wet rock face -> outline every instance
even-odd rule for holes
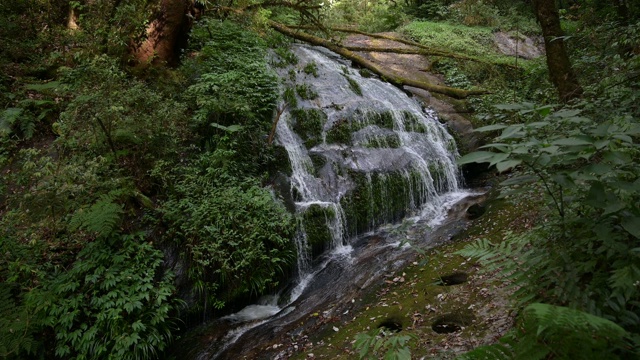
[[[347,239],[375,229],[379,225],[397,221],[405,216],[419,211],[424,204],[439,201],[440,195],[458,189],[459,171],[455,161],[457,150],[455,141],[439,121],[435,112],[425,108],[394,86],[350,68],[346,62],[324,49],[297,44],[292,49],[298,60],[297,64],[277,70],[285,82],[284,94],[296,99],[289,98],[276,127],[276,142],[287,150],[292,171],[290,176],[291,192],[297,212],[302,215],[304,229],[309,232],[300,243],[315,258],[325,250],[346,243]],[[305,88],[313,97],[301,96],[298,88]],[[321,231],[323,221],[331,231]],[[321,239],[328,244],[323,247]],[[313,69],[312,74],[304,69]]]
[[[542,39],[533,38],[520,34],[516,35],[503,32],[498,32],[494,34],[494,42],[497,47],[503,54],[511,56],[517,56],[524,59],[533,59],[544,55],[544,48]]]

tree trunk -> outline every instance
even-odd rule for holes
[[[147,29],[146,34],[146,38],[139,44],[133,48],[132,55],[136,63],[142,66],[146,66],[152,64],[165,64],[174,65],[178,62],[180,53],[179,45],[184,37],[186,36],[192,23],[189,12],[193,10],[193,5],[192,0],[161,0],[157,11]]]
[[[555,4],[555,0],[534,0],[533,3],[537,19],[540,24],[544,36],[547,64],[551,80],[558,91],[560,99],[564,102],[580,97],[583,91],[572,69],[565,47],[558,11]]]

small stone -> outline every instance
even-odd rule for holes
[[[339,331],[339,328],[334,326],[333,329],[336,333],[337,332]]]

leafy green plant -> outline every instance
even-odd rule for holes
[[[392,331],[387,330],[380,328],[367,333],[361,333],[356,335],[353,347],[358,353],[358,359],[375,359],[382,358],[386,360],[411,360],[411,352],[407,343],[416,335],[401,335]]]
[[[240,296],[255,296],[274,286],[295,259],[295,252],[291,240],[295,226],[292,216],[277,202],[267,190],[259,186],[255,179],[241,177],[241,166],[233,160],[233,151],[218,149],[211,153],[205,154],[188,167],[180,169],[173,179],[174,195],[163,205],[162,212],[165,220],[172,230],[166,236],[181,245],[184,257],[189,261],[189,275],[194,284],[194,289],[206,311],[208,306],[222,307],[229,301]]]
[[[154,359],[172,340],[172,331],[178,327],[174,316],[179,303],[172,296],[175,290],[173,283],[173,273],[162,271],[163,253],[144,240],[144,236],[139,234],[117,236],[92,242],[82,250],[72,268],[55,276],[46,292],[50,296],[42,296],[42,306],[47,316],[44,323],[54,329],[56,334],[56,356],[67,358],[84,358],[105,359],[115,357],[125,359]],[[90,302],[85,299],[90,293]]]
[[[496,247],[484,240],[466,247],[459,254],[478,258],[492,268],[503,267],[503,275],[513,280],[520,289],[517,293],[524,303],[534,299],[569,305],[598,316],[614,321],[627,330],[636,332],[640,330],[640,313],[636,300],[640,294],[637,285],[640,281],[638,262],[637,242],[640,237],[640,172],[636,164],[640,156],[640,146],[636,143],[640,130],[640,124],[632,117],[611,118],[598,122],[582,116],[579,109],[561,109],[553,112],[553,106],[537,106],[527,103],[498,106],[512,112],[529,122],[513,125],[491,125],[477,130],[482,132],[501,131],[495,142],[484,146],[482,150],[462,157],[460,163],[487,162],[501,172],[516,168],[521,170],[500,184],[505,188],[503,197],[529,192],[544,194],[550,210],[546,224],[538,226],[524,235],[510,236],[508,241]]]
[[[66,87],[76,95],[54,124],[53,129],[59,136],[57,143],[67,150],[80,152],[87,151],[123,160],[121,163],[130,164],[131,171],[144,173],[156,159],[172,153],[184,139],[185,106],[154,91],[140,81],[128,79],[125,74],[112,59],[104,56],[94,59],[66,73],[64,80]]]
[[[17,304],[12,294],[13,286],[5,281],[0,284],[0,357],[5,358],[17,357],[21,354],[34,355],[39,344],[34,338],[34,329],[30,326],[33,319],[24,306]]]
[[[628,334],[625,330],[613,322],[575,309],[539,303],[533,303],[526,307],[517,326],[506,336],[501,339],[501,343],[477,348],[457,358],[461,360],[484,359],[543,359],[551,356],[556,359],[622,359],[625,355],[619,351],[630,346]]]

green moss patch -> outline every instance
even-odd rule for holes
[[[398,148],[401,146],[401,142],[399,136],[394,133],[393,134],[389,134],[385,136],[376,137],[365,142],[360,144],[362,147],[371,148]]]
[[[347,119],[341,119],[333,124],[333,126],[327,131],[326,138],[326,142],[329,143],[344,144],[349,145],[351,144],[352,136],[353,129],[351,121]]]
[[[410,207],[410,190],[412,186],[420,182],[420,174],[413,172],[407,176],[398,172],[383,174],[371,174],[369,178],[363,173],[349,170],[349,175],[356,184],[356,188],[341,199],[341,204],[345,212],[347,227],[347,233],[352,236],[369,231],[376,225],[397,222],[407,215]]]
[[[332,241],[331,233],[327,225],[329,219],[335,218],[335,213],[333,209],[314,204],[307,208],[302,215],[303,226],[307,235],[307,239],[313,259],[323,253],[322,252],[326,250],[328,246]]]
[[[306,147],[310,148],[318,144],[322,141],[322,132],[325,121],[326,123],[327,117],[325,113],[318,109],[297,109],[290,111],[295,121],[293,129],[297,134],[303,138]]]

